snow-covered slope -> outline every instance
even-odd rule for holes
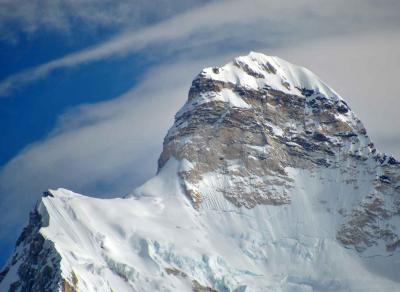
[[[30,222],[17,242],[16,249],[0,276],[0,291],[392,291],[400,289],[400,215],[400,165],[394,158],[378,152],[370,141],[362,124],[340,96],[309,71],[280,59],[257,53],[251,53],[220,68],[205,68],[195,79],[190,89],[188,101],[176,115],[175,122],[165,138],[157,175],[126,197],[114,199],[99,199],[83,196],[64,189],[48,190],[30,215]]]

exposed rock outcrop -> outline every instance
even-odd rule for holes
[[[311,88],[305,88],[291,76],[286,67],[287,63],[279,59],[251,52],[249,56],[237,58],[222,68],[205,68],[194,80],[190,89],[188,103],[177,113],[174,125],[165,138],[163,151],[159,160],[159,170],[171,156],[189,161],[192,167],[181,172],[182,184],[188,196],[197,208],[206,198],[200,194],[202,185],[207,184],[206,177],[211,176],[221,181],[230,181],[219,190],[223,196],[237,206],[253,207],[259,204],[281,205],[291,203],[292,178],[284,170],[289,167],[309,169],[321,167],[337,167],[350,157],[357,159],[366,159],[373,150],[363,125],[350,110],[347,104],[331,90],[322,90],[324,85],[316,84]]]

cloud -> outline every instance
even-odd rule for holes
[[[15,40],[21,32],[30,36],[41,30],[49,30],[68,33],[76,29],[87,29],[112,28],[116,29],[137,28],[172,16],[189,8],[208,2],[209,1],[185,0],[176,0],[172,1],[156,0],[149,1],[141,0],[90,0],[92,1],[82,0],[67,1],[63,0],[35,0],[31,1],[17,0],[0,0],[0,39],[7,40]]]
[[[363,31],[378,27],[395,27],[400,24],[400,2],[390,0],[384,5],[377,5],[377,0],[366,1],[360,0],[353,0],[350,5],[348,1],[342,0],[321,2],[316,0],[301,0],[296,2],[285,0],[279,2],[260,0],[243,1],[239,0],[214,2],[188,11],[166,20],[139,30],[124,33],[100,44],[65,56],[9,76],[0,83],[0,95],[7,95],[14,89],[44,77],[54,70],[83,64],[139,51],[151,45],[158,45],[158,49],[162,50],[167,46],[172,46],[175,50],[180,51],[178,45],[185,47],[189,42],[193,47],[196,42],[213,44],[230,39],[251,43],[266,43],[279,45],[283,42],[289,43],[304,42],[316,37]],[[346,6],[345,11],[341,8]]]

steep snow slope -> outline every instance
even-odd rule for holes
[[[0,276],[0,291],[323,291],[392,291],[400,289],[399,215],[400,211],[400,166],[394,158],[377,152],[361,123],[342,98],[306,69],[288,63],[278,58],[251,52],[220,68],[205,68],[193,81],[188,101],[177,114],[175,122],[165,138],[157,175],[124,199],[94,199],[63,189],[47,191],[31,214],[30,223],[21,235],[14,253]]]

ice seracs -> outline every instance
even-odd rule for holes
[[[124,198],[99,199],[83,196],[64,189],[47,191],[31,214],[30,222],[17,242],[16,249],[0,276],[0,291],[23,291],[392,291],[400,289],[399,277],[400,263],[400,166],[397,160],[376,150],[361,122],[341,97],[307,69],[293,65],[281,59],[253,52],[248,55],[236,58],[225,66],[204,69],[193,81],[186,104],[176,114],[175,121],[165,138],[156,176]]]

